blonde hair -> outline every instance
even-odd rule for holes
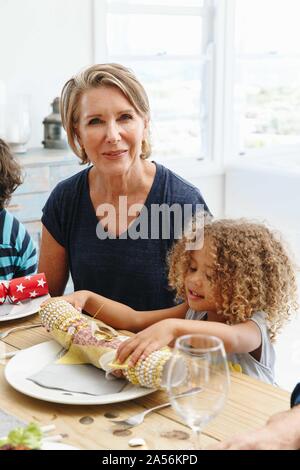
[[[207,220],[204,227],[204,240],[209,243],[214,261],[212,269],[212,282],[215,287],[215,298],[217,305],[217,313],[227,317],[227,324],[234,324],[246,321],[257,311],[262,311],[266,313],[271,340],[275,339],[278,332],[289,318],[292,311],[296,311],[298,307],[297,300],[297,286],[294,266],[283,243],[278,236],[264,225],[241,219],[237,220]],[[177,292],[177,298],[186,299],[184,280],[190,263],[191,251],[185,249],[186,244],[191,238],[191,234],[186,234],[173,248],[169,256],[169,283]]]
[[[67,133],[69,145],[77,156],[81,159],[83,164],[89,162],[89,158],[85,152],[80,146],[77,136],[76,129],[80,115],[79,104],[80,99],[84,91],[94,88],[98,88],[102,86],[109,87],[116,87],[123,93],[138,114],[143,117],[150,119],[150,109],[147,95],[143,87],[131,70],[119,64],[110,63],[112,64],[97,64],[89,67],[80,72],[65,83],[61,93],[60,108],[62,123]],[[142,143],[142,149],[141,158],[145,159],[149,157],[151,153],[151,146],[149,140],[145,139]]]

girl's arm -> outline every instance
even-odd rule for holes
[[[248,353],[253,351],[260,347],[261,343],[261,333],[259,328],[255,322],[250,320],[245,322],[234,325],[228,325],[221,322],[203,321],[187,320],[181,321],[179,320],[176,324],[174,333],[176,338],[177,337],[187,334],[196,333],[204,334],[216,336],[222,340],[227,353]]]
[[[144,329],[156,322],[158,322],[167,318],[184,318],[186,311],[189,309],[186,303],[165,309],[150,311],[139,311],[135,310],[130,307],[97,294],[89,291],[78,291],[70,295],[62,297],[80,311],[82,309],[90,315],[118,329],[123,329],[136,332]]]
[[[225,349],[227,353],[243,353],[252,352],[261,346],[261,334],[259,328],[253,321],[249,321],[231,326],[220,322],[174,319],[168,318],[147,328],[121,344],[118,349],[117,357],[122,364],[131,353],[131,363],[135,364],[141,356],[145,358],[152,352],[167,345],[171,345],[177,337],[188,334],[203,334],[217,336],[224,342]]]

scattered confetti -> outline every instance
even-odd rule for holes
[[[132,434],[132,432],[130,430],[126,429],[117,429],[113,431],[113,434],[117,436],[128,436]]]
[[[79,422],[82,424],[86,425],[90,424],[94,422],[94,419],[92,417],[88,416],[83,416],[85,417],[80,418]]]
[[[129,446],[132,447],[142,446],[146,444],[145,440],[142,438],[133,438],[129,440],[128,443]]]
[[[173,439],[173,438],[181,440],[186,440],[190,437],[188,433],[178,430],[174,430],[170,432],[161,433],[161,437],[163,437],[169,439]]]

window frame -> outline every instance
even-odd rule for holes
[[[271,163],[272,158],[277,159],[283,158],[288,160],[290,156],[293,158],[296,154],[300,155],[300,143],[290,144],[281,143],[283,144],[276,144],[260,148],[247,148],[241,154],[237,144],[234,149],[235,159],[239,163],[242,159],[245,163],[256,162],[260,159]],[[242,62],[250,59],[258,62],[262,60],[268,61],[269,60],[277,60],[278,58],[285,59],[289,57],[289,54],[272,54],[268,51],[263,51],[255,53],[246,53],[242,54],[236,50],[234,53],[234,62],[239,60]],[[237,127],[235,126],[233,130],[238,136]],[[236,11],[235,10],[231,13],[235,16],[234,21],[236,20]],[[300,59],[300,54],[297,54],[297,59]],[[234,80],[232,85],[235,85]],[[238,115],[233,118],[238,118]]]
[[[215,145],[216,136],[219,138],[223,131],[220,119],[215,119],[215,110],[219,110],[223,99],[222,92],[216,96],[216,87],[223,82],[222,77],[218,81],[213,77],[214,71],[219,75],[220,64],[220,60],[216,58],[221,56],[218,51],[220,47],[215,41],[216,20],[221,27],[222,23],[221,18],[224,13],[221,11],[230,0],[224,0],[220,2],[217,0],[203,0],[203,6],[165,5],[159,4],[159,0],[156,0],[154,5],[146,5],[136,4],[126,5],[121,1],[111,4],[106,0],[93,0],[94,38],[94,63],[110,61],[106,33],[107,33],[106,14],[111,13],[151,14],[180,15],[201,15],[208,18],[207,26],[204,31],[202,59],[207,54],[211,56],[211,66],[207,71],[206,80],[202,82],[202,99],[206,99],[207,109],[207,123],[203,137],[205,155],[192,159],[201,162],[216,163],[219,165],[221,161],[220,154],[220,145]],[[144,60],[149,58],[149,56],[140,56],[130,55],[130,60]],[[118,56],[114,55],[112,60],[121,62],[129,56]],[[196,58],[201,60],[201,56],[181,56],[187,60]],[[156,57],[152,56],[150,60],[169,60],[165,57]],[[217,36],[220,43],[224,40],[223,32]],[[179,56],[171,55],[170,60],[181,57]],[[178,161],[178,156],[173,158]],[[168,158],[166,162],[171,162]],[[223,141],[223,135],[220,140]]]
[[[247,150],[246,154],[240,155],[238,146],[237,121],[239,117],[235,111],[234,93],[235,83],[235,63],[237,56],[235,49],[235,22],[236,0],[203,0],[203,7],[172,5],[160,5],[159,0],[155,0],[155,4],[148,5],[134,4],[126,5],[121,0],[109,5],[107,0],[92,0],[92,6],[93,36],[92,40],[93,58],[94,63],[110,61],[107,40],[107,26],[106,17],[108,13],[112,13],[165,14],[199,14],[200,10],[203,17],[209,18],[204,31],[203,47],[204,53],[211,56],[211,66],[205,71],[206,77],[202,81],[203,92],[201,102],[205,99],[208,112],[208,122],[202,138],[206,140],[206,155],[202,158],[193,159],[199,164],[206,163],[218,168],[222,168],[233,161],[244,161],[249,163],[258,157],[283,156],[294,155],[300,151],[300,145],[277,145],[273,147]],[[114,55],[113,60],[121,62],[125,58],[144,60],[150,56],[118,56]],[[151,60],[168,60],[168,57],[151,57]],[[208,10],[212,6],[213,12]],[[178,157],[173,158],[177,161]]]

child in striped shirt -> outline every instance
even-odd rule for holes
[[[25,228],[5,207],[8,203],[12,194],[15,190],[22,182],[20,166],[14,158],[7,144],[0,138],[0,280],[7,280],[32,274],[36,272],[37,260],[36,248],[31,238]]]

